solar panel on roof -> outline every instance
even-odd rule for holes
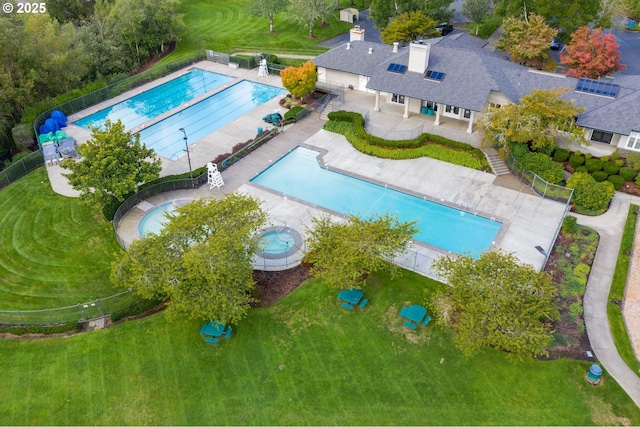
[[[404,74],[407,68],[407,66],[399,64],[392,63],[388,65],[387,71],[399,74]]]
[[[576,86],[576,91],[593,94],[606,96],[611,97],[616,97],[618,93],[620,86],[617,84],[584,78],[580,78]]]
[[[425,75],[425,78],[433,80],[440,81],[442,80],[445,74],[445,73],[437,71],[432,70],[428,70]]]

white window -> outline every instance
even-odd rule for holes
[[[629,136],[628,139],[627,143],[626,148],[640,151],[640,132],[632,131]]]
[[[490,101],[489,106],[489,110],[498,109],[502,106],[501,105],[496,103],[491,103]]]
[[[400,104],[404,104],[405,100],[405,97],[402,95],[396,94],[392,94],[391,101],[392,102]]]

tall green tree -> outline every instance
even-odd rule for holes
[[[90,19],[95,2],[92,0],[48,0],[46,3],[46,8],[51,18],[55,19],[61,23],[65,23],[70,22],[76,25],[80,25],[84,22]]]
[[[384,43],[391,44],[395,42],[399,42],[405,44],[423,38],[438,37],[440,33],[435,29],[437,22],[425,15],[423,11],[414,11],[401,14],[393,18],[387,27],[381,30],[381,39]]]
[[[370,7],[370,17],[375,21],[375,27],[381,30],[387,26],[395,16],[410,12],[421,11],[426,15],[437,22],[443,22],[450,21],[453,17],[454,11],[449,7],[454,0],[435,0],[424,2],[417,0],[373,0]]]
[[[571,33],[581,26],[586,25],[598,19],[598,13],[600,9],[600,0],[566,0],[562,1],[552,0],[497,0],[495,9],[497,14],[517,17],[526,16],[529,12],[533,12],[544,17],[549,25],[557,29],[562,29],[562,35]]]
[[[497,47],[506,50],[511,57],[513,62],[529,65],[541,66],[549,49],[550,43],[557,34],[557,30],[551,28],[545,23],[545,19],[541,16],[531,12],[529,16],[522,20],[514,17],[509,17],[503,21],[503,26],[504,32]]]
[[[479,25],[483,22],[489,13],[491,13],[493,7],[492,0],[465,0],[462,4],[461,13],[470,20],[476,24],[476,28],[475,32],[477,36],[478,34]]]
[[[160,297],[170,299],[168,313],[170,317],[179,316],[207,321],[214,320],[234,324],[246,315],[252,301],[251,292],[254,288],[252,258],[259,249],[257,233],[266,224],[267,215],[260,207],[260,202],[255,198],[234,192],[222,199],[202,198],[178,208],[158,235],[152,234],[133,242],[121,259],[113,265],[111,279],[115,285],[133,290],[137,294],[147,299]]]
[[[547,354],[546,347],[552,342],[552,322],[559,317],[558,310],[553,301],[555,289],[552,283],[552,278],[547,272],[537,272],[532,265],[521,264],[512,253],[496,252],[484,252],[477,260],[467,256],[451,257],[441,257],[432,264],[432,268],[449,286],[445,289],[440,289],[431,297],[430,304],[437,315],[437,321],[451,328],[455,345],[466,355],[473,355],[485,347],[490,346],[507,352],[516,357],[533,357]]]
[[[592,30],[586,25],[577,29],[571,36],[571,41],[560,54],[560,61],[569,68],[567,75],[575,77],[587,77],[593,79],[597,79],[604,76],[608,76],[624,68],[624,65],[620,63],[620,56],[619,45],[616,43],[614,34],[603,34],[602,28],[596,28]]]
[[[102,129],[92,128],[92,138],[85,143],[78,146],[78,152],[82,156],[81,160],[67,159],[61,163],[62,167],[71,171],[67,176],[72,187],[81,192],[81,198],[91,203],[102,205],[110,202],[112,198],[122,201],[126,195],[137,190],[138,186],[159,176],[161,169],[161,162],[155,155],[153,149],[148,149],[140,143],[140,137],[138,133],[133,135],[126,131],[122,123],[119,119],[115,124],[107,120]]]
[[[354,216],[350,217],[345,221],[335,222],[327,215],[312,219],[312,228],[308,230],[310,238],[305,259],[312,264],[311,273],[329,286],[344,288],[362,287],[366,283],[368,274],[388,269],[394,275],[398,271],[396,266],[389,261],[405,252],[412,237],[417,231],[416,222],[401,222],[394,216],[384,214],[367,220]]]
[[[269,32],[274,34],[274,21],[277,14],[286,10],[289,4],[289,0],[253,0],[251,6],[250,12],[255,16],[263,17],[268,19],[269,23]]]
[[[294,20],[300,23],[308,29],[308,38],[315,38],[313,31],[316,21],[321,17],[325,7],[325,0],[290,0],[289,16]]]
[[[583,107],[578,107],[572,102],[561,99],[562,94],[567,90],[555,89],[549,90],[535,90],[521,99],[519,105],[509,104],[500,108],[485,111],[478,123],[483,132],[482,141],[484,146],[493,146],[504,152],[509,152],[511,142],[519,142],[529,144],[533,150],[549,154],[556,146],[556,140],[559,130],[578,143],[586,143],[582,130],[575,125],[575,118],[583,111]]]

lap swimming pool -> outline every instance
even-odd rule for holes
[[[114,122],[120,119],[128,131],[186,102],[213,90],[234,79],[232,77],[199,69],[192,69],[188,73],[105,109],[99,111],[89,116],[74,122],[74,124],[88,129],[92,126],[101,128],[106,120]]]
[[[192,144],[257,107],[279,95],[287,93],[284,89],[250,81],[244,80],[207,98],[140,131],[140,140],[148,148],[153,148],[158,155],[175,160],[186,154],[181,128],[184,128],[188,136],[188,143]]]
[[[400,221],[417,220],[419,232],[413,236],[415,240],[458,254],[470,254],[476,257],[483,251],[490,247],[502,224],[500,222],[433,202],[340,173],[321,168],[317,160],[318,152],[302,147],[298,147],[285,156],[250,181],[254,183],[279,192],[342,214],[349,214],[366,217],[385,212],[397,215]]]

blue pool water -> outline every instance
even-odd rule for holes
[[[343,214],[354,214],[364,217],[387,212],[397,215],[400,221],[417,220],[419,231],[413,239],[459,254],[469,254],[476,256],[490,247],[501,226],[500,222],[495,221],[387,188],[339,173],[321,168],[316,159],[319,152],[301,147],[298,147],[257,176],[251,181],[257,184]]]
[[[164,227],[168,219],[166,214],[169,214],[175,210],[175,206],[173,202],[167,202],[152,209],[148,212],[145,215],[138,223],[138,234],[143,237],[149,233],[158,234]]]
[[[188,73],[112,106],[97,112],[73,123],[87,129],[91,126],[101,127],[107,119],[114,122],[120,119],[125,126],[127,131],[182,104],[216,88],[232,80],[232,77],[198,69],[193,69]]]
[[[188,143],[192,144],[207,135],[238,118],[260,105],[286,92],[287,90],[267,85],[244,80],[211,96],[147,128],[140,131],[140,140],[148,148],[153,148],[158,155],[174,160],[186,154],[183,134],[179,129],[184,128],[188,137]]]

